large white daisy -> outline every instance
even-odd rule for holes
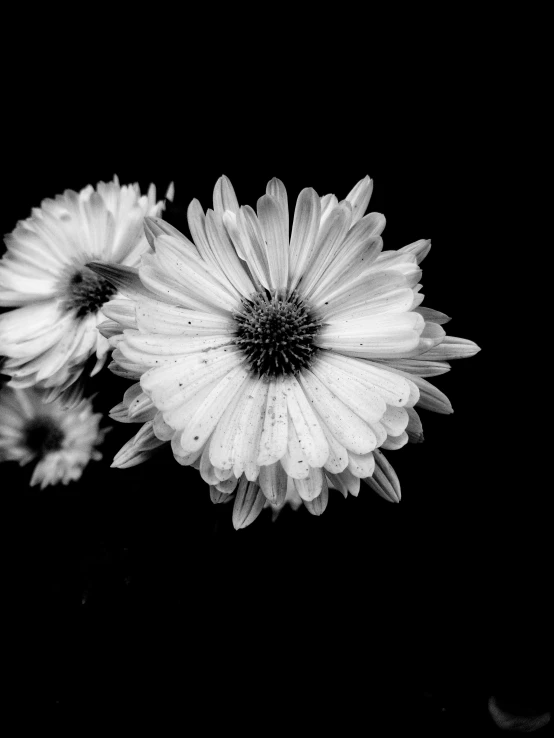
[[[236,491],[233,519],[236,528],[251,523],[267,501],[278,509],[287,498],[300,500],[316,515],[326,508],[329,485],[357,496],[362,478],[387,500],[399,501],[400,488],[396,475],[380,449],[397,450],[410,440],[422,440],[422,427],[414,405],[445,413],[452,412],[448,399],[424,378],[448,371],[447,360],[471,355],[480,350],[473,342],[446,336],[441,324],[449,319],[443,314],[421,306],[419,263],[429,251],[430,241],[421,239],[397,251],[382,252],[385,218],[377,212],[364,215],[373,187],[367,176],[340,203],[333,194],[320,198],[312,188],[303,189],[298,198],[290,234],[287,196],[283,183],[273,178],[256,208],[240,207],[228,178],[221,178],[214,189],[214,207],[205,214],[196,199],[189,206],[188,219],[192,241],[161,219],[145,219],[145,229],[155,251],[144,257],[138,270],[96,264],[90,266],[133,300],[114,300],[105,311],[110,320],[101,329],[115,347],[112,368],[120,375],[141,380],[130,388],[111,416],[121,420],[145,422],[140,431],[115,458],[114,466],[132,465],[144,459],[154,446],[170,440],[175,458],[182,464],[198,467],[216,502]]]
[[[11,376],[10,386],[27,387],[37,384],[44,388],[52,388],[51,397],[73,384],[82,373],[86,360],[96,352],[97,360],[91,371],[92,376],[103,367],[109,346],[107,340],[97,332],[97,323],[104,319],[99,310],[114,293],[113,286],[84,266],[94,258],[130,266],[137,265],[149,246],[143,231],[144,216],[160,215],[164,207],[163,201],[156,202],[156,191],[153,184],[142,197],[138,185],[120,186],[116,176],[112,183],[99,182],[95,190],[91,185],[78,192],[68,190],[54,199],[43,199],[40,208],[33,208],[31,217],[18,223],[15,229],[6,239],[7,251],[0,262],[0,305],[17,308],[0,316],[0,355],[8,357],[1,371]],[[172,197],[172,187],[166,195]]]
[[[102,415],[93,413],[91,401],[83,398],[71,409],[65,408],[58,399],[45,404],[45,392],[35,388],[21,389],[4,386],[0,393],[0,461],[16,461],[21,465],[36,463],[30,482],[31,486],[39,484],[41,488],[59,483],[66,485],[71,481],[78,480],[89,461],[102,459],[102,455],[97,448],[102,442],[107,429],[98,429]]]

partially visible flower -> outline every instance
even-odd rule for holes
[[[300,499],[311,513],[318,515],[326,509],[329,487],[357,496],[362,479],[387,501],[400,501],[400,484],[382,450],[397,450],[408,442],[424,439],[416,406],[442,413],[453,412],[447,397],[425,379],[449,371],[448,360],[473,355],[480,349],[469,340],[447,337],[441,325],[450,319],[442,313],[422,306],[419,264],[431,249],[429,240],[419,240],[397,251],[382,251],[385,219],[380,213],[363,214],[371,196],[372,182],[367,176],[340,203],[333,194],[321,198],[309,187],[300,193],[290,233],[287,194],[280,180],[271,180],[256,212],[239,204],[229,181],[221,177],[214,190],[214,209],[204,214],[197,200],[190,204],[188,215],[193,242],[163,220],[146,218],[145,230],[156,251],[144,257],[138,270],[97,263],[89,266],[132,300],[114,300],[104,309],[109,321],[100,327],[115,348],[111,368],[115,373],[138,381],[111,414],[116,420],[147,422],[116,457],[113,466],[127,466],[147,458],[154,443],[170,442],[177,462],[198,468],[216,503],[234,493],[233,523],[237,529],[250,524],[268,503],[276,511],[289,501],[294,507]]]
[[[98,429],[102,414],[94,413],[89,399],[82,399],[71,409],[64,408],[59,400],[48,403],[44,402],[44,392],[35,388],[21,389],[4,386],[0,392],[0,461],[16,461],[22,466],[32,462],[36,464],[31,480],[31,486],[39,484],[41,488],[59,483],[66,485],[71,481],[78,480],[90,460],[98,460],[103,457],[96,447],[101,444],[108,429]]]
[[[79,192],[68,190],[55,198],[43,200],[40,208],[33,208],[30,218],[18,223],[14,231],[6,237],[7,252],[0,261],[0,305],[17,308],[0,316],[0,355],[8,357],[1,371],[11,376],[10,386],[53,388],[48,397],[52,399],[79,379],[89,356],[96,354],[96,362],[89,374],[94,375],[103,367],[109,347],[108,341],[97,332],[97,323],[103,319],[99,309],[116,293],[111,284],[89,270],[85,264],[92,259],[105,259],[117,264],[135,266],[150,248],[143,230],[144,216],[160,215],[165,206],[163,201],[156,202],[156,186],[151,185],[146,195],[141,195],[138,184],[121,186],[115,176],[111,183],[100,182],[95,189],[90,185]],[[173,190],[171,185],[165,197],[172,200]]]

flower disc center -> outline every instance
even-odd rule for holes
[[[247,357],[252,371],[259,376],[273,377],[296,374],[302,369],[308,367],[317,349],[314,343],[314,339],[322,325],[315,317],[301,298],[294,291],[289,297],[265,291],[257,293],[248,300],[243,300],[243,309],[234,316],[237,326],[234,340]]]
[[[70,278],[66,286],[66,299],[65,303],[68,310],[77,310],[77,317],[84,317],[89,314],[97,312],[116,292],[116,288],[112,285],[104,278],[96,274],[86,267],[74,273]]]
[[[26,426],[26,437],[25,439],[27,447],[34,452],[43,455],[49,452],[61,449],[65,435],[63,431],[49,418],[36,418]]]

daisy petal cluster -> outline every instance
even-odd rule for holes
[[[99,309],[115,294],[112,285],[88,269],[85,264],[94,259],[108,260],[117,264],[135,266],[150,248],[143,232],[143,217],[159,215],[165,206],[163,201],[156,201],[156,189],[153,184],[144,196],[137,184],[122,187],[116,178],[110,183],[99,182],[95,189],[90,185],[79,192],[68,190],[53,199],[45,199],[29,218],[18,223],[14,231],[6,237],[7,250],[0,263],[0,305],[16,308],[0,316],[0,355],[7,357],[2,370],[11,377],[10,386],[23,388],[35,385],[50,389],[50,399],[70,387],[81,375],[90,356],[96,353],[96,362],[90,373],[94,375],[103,367],[109,346],[108,341],[96,331],[98,322],[104,319]],[[172,198],[172,186],[165,197]]]
[[[205,213],[196,199],[188,207],[188,222],[192,240],[158,218],[147,218],[144,225],[154,253],[144,255],[138,269],[122,269],[112,264],[90,264],[93,271],[113,284],[129,299],[112,301],[104,311],[109,319],[101,328],[114,347],[112,371],[136,381],[111,415],[119,420],[144,423],[139,432],[116,457],[113,466],[129,466],[146,458],[155,445],[170,442],[176,461],[198,468],[216,503],[234,496],[233,521],[236,529],[250,524],[267,504],[278,510],[289,499],[295,506],[301,501],[313,515],[325,511],[330,486],[357,496],[362,479],[387,500],[400,500],[400,484],[382,450],[397,451],[409,441],[422,440],[422,425],[415,406],[446,414],[453,411],[447,398],[426,379],[448,371],[448,360],[470,356],[480,349],[471,341],[446,336],[442,324],[449,320],[443,313],[422,306],[420,263],[431,248],[429,240],[420,240],[396,251],[383,251],[384,215],[366,212],[373,186],[368,176],[359,182],[343,201],[307,188],[299,194],[290,226],[287,193],[282,182],[273,178],[254,209],[240,205],[229,180],[222,176],[214,189],[213,208]]]
[[[89,461],[102,459],[102,455],[96,447],[102,443],[107,429],[99,429],[101,414],[93,413],[90,401],[82,398],[71,410],[64,407],[58,399],[45,404],[45,392],[35,388],[21,389],[4,386],[0,393],[0,461],[15,461],[22,465],[35,463],[30,485],[40,485],[41,489],[47,486],[61,483],[65,485],[80,478]]]

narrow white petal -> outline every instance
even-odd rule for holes
[[[347,497],[348,492],[354,496],[358,496],[360,488],[360,478],[352,474],[353,473],[347,468],[339,474],[332,474],[327,471],[327,476],[333,487],[341,491],[342,495]]]
[[[177,305],[170,305],[161,301],[149,299],[142,299],[136,306],[136,324],[140,331],[147,333],[159,333],[167,335],[180,335],[193,337],[230,335],[235,329],[234,321],[227,317],[212,313],[186,309]]]
[[[419,343],[419,336],[424,326],[424,319],[418,313],[409,312],[407,313],[387,313],[368,319],[359,319],[348,322],[343,321],[324,326],[316,340],[318,346],[348,355],[366,358],[386,358],[402,355],[415,349]]]
[[[324,512],[327,506],[329,497],[329,493],[327,479],[325,475],[323,475],[323,480],[320,494],[312,500],[304,500],[304,505],[311,514],[318,516]]]
[[[287,398],[287,407],[290,420],[293,424],[302,450],[310,466],[319,467],[324,465],[329,455],[329,446],[317,416],[311,406],[298,382],[294,377],[290,377],[285,383],[284,387]]]
[[[423,316],[425,320],[429,322],[433,322],[441,325],[450,321],[452,319],[444,313],[429,308],[423,307],[417,307],[416,310],[418,312]]]
[[[306,298],[310,298],[326,270],[332,265],[337,255],[340,251],[351,222],[351,210],[348,202],[336,206],[330,214],[325,223],[320,229],[314,248],[305,265],[301,281],[301,292]]]
[[[320,495],[322,491],[324,480],[324,474],[321,468],[311,468],[307,477],[301,479],[297,478],[293,479],[298,493],[303,500],[310,502]]]
[[[270,381],[268,390],[266,411],[260,443],[260,450],[257,462],[260,466],[272,464],[279,460],[286,453],[288,440],[288,422],[287,401],[284,389],[284,381],[281,377]]]
[[[397,436],[390,436],[384,441],[382,445],[382,449],[389,450],[398,450],[407,444],[409,440],[408,432],[404,432]]]
[[[306,394],[307,398],[330,431],[347,450],[362,454],[367,453],[376,447],[376,437],[368,424],[364,421],[348,407],[308,370],[300,374],[299,381]]]
[[[366,176],[355,185],[346,198],[350,203],[352,207],[352,222],[351,226],[353,226],[362,218],[369,203],[373,189],[373,183],[369,176]]]
[[[207,369],[215,356],[220,356],[226,353],[235,354],[236,350],[228,336],[222,336],[212,335],[193,337],[178,335],[166,335],[153,333],[145,334],[127,329],[124,332],[124,340],[118,342],[118,348],[128,360],[147,366],[154,367],[166,364],[172,364],[188,356],[198,356],[198,363],[204,363]]]
[[[287,225],[283,211],[276,199],[268,194],[258,199],[257,208],[258,217],[267,247],[267,255],[271,288],[281,291],[286,289],[288,278],[288,267],[289,247]]]
[[[277,201],[282,212],[282,216],[284,224],[284,228],[286,235],[287,247],[288,249],[289,237],[289,218],[288,199],[286,189],[282,181],[274,177],[267,185],[266,189],[266,193],[271,196]]]
[[[388,436],[400,436],[408,425],[409,417],[407,410],[403,407],[396,407],[388,405],[386,411],[380,421],[387,431]]]
[[[361,418],[369,424],[379,421],[385,412],[387,406],[385,400],[376,388],[370,388],[356,379],[347,371],[327,361],[324,353],[313,363],[311,370],[318,379],[347,406]]]
[[[201,391],[214,382],[218,382],[226,375],[237,367],[243,365],[242,357],[238,352],[228,355],[224,351],[215,352],[205,365],[201,354],[196,354],[156,370],[150,370],[144,373],[141,378],[141,384],[146,393],[150,396],[158,409],[164,411],[171,411],[183,406],[192,400]]]
[[[375,461],[373,453],[361,455],[350,453],[348,455],[348,469],[355,477],[364,478],[372,475],[375,467]]]
[[[236,291],[228,280],[223,285],[223,278],[218,279],[205,262],[181,241],[173,237],[164,235],[156,239],[156,252],[152,261],[181,286],[185,293],[205,305],[208,310],[212,307],[230,311],[234,309],[240,302]]]
[[[445,336],[441,343],[418,357],[425,361],[448,361],[463,358],[468,358],[476,354],[481,350],[479,346],[469,339],[460,338],[453,336]]]
[[[248,379],[248,370],[239,366],[224,377],[194,411],[185,426],[180,438],[181,447],[185,453],[190,453],[203,446],[207,441],[217,424],[228,404]]]
[[[310,261],[314,248],[319,227],[321,212],[320,199],[313,188],[305,188],[299,195],[297,200],[292,229],[290,244],[289,277],[289,284],[290,290],[295,289],[304,272],[306,264]]]
[[[258,482],[263,493],[268,500],[275,505],[282,505],[285,501],[287,489],[288,476],[280,462],[276,462],[272,464],[260,467]]]
[[[288,475],[295,479],[306,478],[310,472],[310,466],[299,442],[294,425],[289,418],[288,429],[288,440],[286,453],[281,457],[280,462]]]
[[[234,528],[238,530],[251,524],[258,516],[261,512],[265,504],[266,499],[257,483],[249,482],[244,476],[240,482],[235,499],[233,509],[232,520]]]
[[[321,360],[340,369],[371,389],[378,392],[388,405],[403,406],[409,401],[411,391],[408,379],[401,376],[399,372],[393,370],[389,371],[386,364],[381,365],[348,356],[342,356],[333,352],[326,352]]]
[[[234,289],[234,293],[243,297],[249,297],[255,289],[253,284],[238,256],[222,221],[220,224],[212,211],[208,210],[206,216],[206,234],[209,242],[217,265],[223,279],[219,279],[225,284],[230,283]]]
[[[240,422],[239,431],[235,437],[233,449],[233,471],[236,477],[240,477],[243,472],[250,481],[255,481],[258,475],[259,467],[256,462],[258,457],[267,404],[268,384],[262,380],[250,377],[243,391],[240,407]]]
[[[393,468],[383,454],[379,450],[375,450],[375,468],[372,476],[368,477],[364,480],[375,492],[388,501],[395,502],[399,502],[401,498],[400,484],[397,476]]]

